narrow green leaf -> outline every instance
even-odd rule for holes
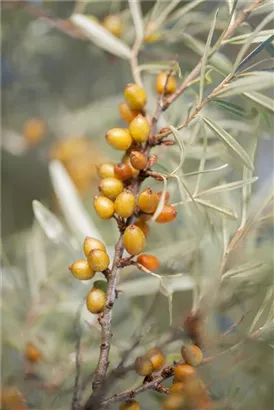
[[[269,29],[271,30],[263,30],[261,31],[253,38],[251,43],[260,43],[266,41],[269,37],[270,36],[274,34],[274,29]],[[252,37],[252,33],[253,32],[249,33],[233,37],[224,40],[224,43],[231,44],[243,44],[247,41],[251,35]]]
[[[214,99],[210,101],[212,102],[212,103],[231,113],[242,118],[250,119],[254,116],[250,113],[249,113],[244,109],[240,106],[220,99]]]
[[[241,145],[226,131],[209,118],[200,116],[201,117],[208,127],[218,136],[222,139],[222,140],[241,161],[242,163],[252,170],[254,169],[253,163],[249,157],[247,153]]]
[[[259,106],[272,114],[274,114],[274,100],[271,98],[267,96],[261,94],[257,92],[252,92],[248,93],[244,93],[244,96],[259,105]]]
[[[237,79],[230,84],[226,86],[216,95],[224,97],[232,96],[241,94],[247,92],[271,88],[273,87],[274,77],[274,73],[270,72],[262,72],[253,72],[246,75],[242,77]]]
[[[233,219],[237,219],[237,215],[230,210],[228,209],[212,203],[208,201],[202,200],[199,198],[197,198],[196,201],[199,204],[212,210],[225,216]]]
[[[207,39],[201,64],[200,82],[199,97],[199,103],[202,101],[204,89],[205,77],[206,67],[210,50],[213,35],[216,24],[217,16],[219,12],[219,9],[217,9],[214,15]]]
[[[180,160],[178,166],[172,171],[170,175],[174,175],[182,166],[184,159],[184,148],[183,143],[181,139],[181,136],[179,132],[175,127],[171,126],[170,127],[170,128],[175,139],[178,144],[180,151]]]
[[[129,2],[129,6],[131,13],[134,25],[135,26],[136,38],[141,39],[139,40],[143,39],[144,35],[144,31],[142,14],[139,0],[128,0]]]
[[[257,181],[258,179],[258,177],[254,177],[249,179],[248,179],[224,184],[210,188],[210,189],[203,191],[197,194],[196,197],[200,197],[201,195],[208,194],[212,194],[216,193],[225,192],[232,190],[241,188],[245,186],[253,183]]]

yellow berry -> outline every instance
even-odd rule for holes
[[[33,118],[28,120],[24,123],[23,134],[25,139],[30,145],[34,145],[38,143],[42,140],[43,140],[46,134],[46,125],[43,120],[42,120],[38,118]]]
[[[103,311],[106,303],[106,293],[102,290],[98,288],[92,288],[89,292],[86,299],[86,304],[87,308],[90,312],[95,314]]]
[[[130,161],[133,167],[139,170],[142,170],[146,168],[148,164],[148,161],[146,156],[142,153],[138,151],[131,151],[130,156]]]
[[[126,401],[121,403],[119,410],[140,410],[141,408],[139,404],[136,400],[128,400]]]
[[[135,142],[142,143],[147,141],[150,133],[150,125],[148,121],[143,115],[140,114],[134,118],[129,125],[129,131],[131,135]]]
[[[139,110],[139,111],[143,109],[147,101],[147,97],[145,92],[144,89],[137,84],[132,84],[132,83],[127,85],[124,91],[124,96],[130,108],[134,110]]]
[[[98,216],[99,216],[103,219],[109,219],[113,216],[115,211],[114,208],[114,203],[109,199],[104,196],[96,196],[94,199],[94,207]]]
[[[132,168],[129,164],[123,163],[118,163],[120,164],[116,164],[114,168],[115,177],[123,181],[127,180],[133,177],[133,173]]]
[[[181,394],[175,393],[177,394],[170,394],[166,397],[162,403],[162,410],[181,410],[185,402],[185,399],[183,395]]]
[[[124,190],[121,194],[119,194],[114,203],[115,211],[118,215],[124,218],[128,218],[129,217],[134,213],[136,201],[135,202],[135,197],[132,192],[128,190]]]
[[[171,386],[169,391],[171,392],[169,393],[184,393],[185,389],[185,384],[181,382],[177,382],[175,383]]]
[[[157,193],[153,192],[150,187],[141,192],[138,198],[138,204],[140,208],[140,210],[146,213],[154,213],[158,205],[159,201]]]
[[[164,90],[166,84],[165,95],[174,93],[176,89],[177,84],[175,79],[173,75],[169,76],[169,78],[167,81],[168,74],[167,72],[160,72],[157,77],[156,80],[155,87],[158,94],[162,94]]]
[[[138,256],[137,261],[139,263],[146,268],[151,271],[154,272],[157,270],[160,264],[158,258],[152,255],[144,254]]]
[[[156,347],[151,349],[144,355],[149,358],[152,363],[154,371],[158,371],[163,367],[165,360],[164,354],[162,352],[159,348]]]
[[[90,237],[87,236],[84,241],[83,248],[84,253],[86,257],[87,257],[92,250],[96,249],[100,249],[104,251],[106,251],[106,247],[105,246],[100,240]]]
[[[174,381],[177,382],[185,382],[192,378],[193,378],[197,375],[196,374],[195,368],[187,364],[177,364],[179,365],[175,366],[174,373]]]
[[[139,113],[140,112],[136,110],[132,110],[127,104],[128,103],[123,102],[119,104],[119,109],[120,115],[123,120],[129,124]]]
[[[126,229],[124,233],[123,240],[124,246],[128,253],[132,255],[136,255],[140,254],[143,250],[145,245],[145,236],[141,229],[134,225],[129,225]]]
[[[131,146],[132,142],[132,138],[128,129],[124,128],[111,128],[106,134],[106,139],[109,144],[110,145],[114,148],[118,150],[125,151]]]
[[[115,178],[109,177],[101,180],[99,187],[100,192],[105,196],[110,199],[113,200],[122,192],[124,187],[122,182],[119,179]]]
[[[115,177],[114,168],[114,164],[108,163],[103,163],[97,167],[98,174],[100,178]]]
[[[152,43],[160,40],[162,36],[160,33],[154,32],[155,33],[147,34],[144,39],[144,43]]]
[[[134,221],[134,225],[138,227],[142,230],[146,237],[148,235],[150,230],[149,226],[146,222],[141,219],[140,219],[135,222]]]
[[[69,268],[71,272],[77,279],[84,280],[88,280],[92,278],[93,277],[95,273],[91,268],[88,263],[87,260],[78,260],[72,264]]]
[[[194,345],[183,345],[181,349],[181,352],[182,356],[186,363],[192,366],[199,366],[203,360],[203,354],[201,350],[198,346]]]
[[[136,373],[142,376],[146,376],[151,374],[153,371],[153,365],[149,358],[148,358],[145,356],[140,356],[136,358],[135,363],[135,369]]]
[[[164,205],[164,206],[159,216],[157,217],[156,222],[161,223],[167,223],[171,222],[176,218],[177,214],[177,212],[174,206],[170,205]]]
[[[108,254],[106,252],[99,249],[94,249],[96,250],[91,251],[88,256],[87,259],[88,259],[88,263],[93,271],[97,272],[101,272],[107,269],[109,265],[110,261]]]
[[[40,361],[41,357],[41,353],[39,349],[33,344],[29,342],[26,344],[25,351],[25,357],[31,362],[35,363],[39,361]]]
[[[122,21],[120,16],[118,15],[109,15],[105,17],[102,23],[103,27],[110,32],[116,37],[121,37],[123,27],[122,26]]]

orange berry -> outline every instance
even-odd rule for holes
[[[109,144],[110,145],[114,148],[118,150],[125,151],[131,146],[132,142],[132,138],[130,134],[128,129],[124,128],[111,128],[106,134],[106,139]]]
[[[153,272],[157,270],[160,264],[158,258],[152,255],[144,254],[138,256],[137,261],[139,263],[143,266],[149,270]]]
[[[114,208],[114,203],[109,199],[103,196],[95,196],[94,199],[94,207],[98,216],[99,216],[103,219],[109,219],[113,216],[115,211]]]
[[[108,254],[106,252],[99,249],[95,249],[90,252],[87,258],[88,259],[88,263],[93,271],[97,272],[101,272],[107,269],[109,265],[110,261]]]
[[[159,348],[155,347],[156,348],[153,348],[148,351],[145,356],[149,358],[153,365],[153,367],[154,371],[158,371],[163,367],[165,360],[165,358],[162,352]]]
[[[162,94],[163,90],[164,92],[165,84],[166,84],[165,95],[174,93],[176,89],[177,85],[176,81],[173,75],[169,76],[168,82],[167,80],[168,74],[167,72],[160,72],[157,77],[156,80],[155,87],[158,94]]]
[[[122,182],[119,179],[115,178],[109,177],[101,180],[99,187],[100,192],[105,196],[110,199],[113,200],[122,192],[124,187]]]
[[[28,120],[24,123],[23,134],[25,139],[30,145],[34,145],[38,143],[42,140],[43,140],[46,134],[46,125],[43,120],[42,120],[38,118],[33,118]]]
[[[2,386],[0,399],[1,405],[1,409],[3,408],[7,410],[27,410],[30,408],[26,406],[24,398],[20,390],[15,386],[5,386],[7,387]]]
[[[178,382],[175,383],[171,386],[169,391],[171,392],[169,393],[184,393],[185,389],[185,387],[184,383]]]
[[[142,153],[138,151],[131,151],[130,156],[130,161],[132,165],[135,169],[142,170],[146,168],[148,164],[148,161],[145,155]]]
[[[105,246],[100,240],[90,237],[87,236],[84,241],[83,248],[84,253],[86,257],[87,257],[92,250],[96,249],[100,249],[104,251],[106,251],[106,247]]]
[[[138,220],[133,224],[142,230],[145,236],[147,236],[150,230],[149,225],[144,221],[140,219],[141,220]]]
[[[127,155],[124,155],[122,159],[122,163],[123,163],[129,166],[131,169],[133,177],[136,177],[139,173],[139,171],[132,166],[129,155],[125,154]]]
[[[128,190],[124,190],[121,194],[119,194],[114,203],[115,211],[118,215],[124,218],[128,218],[129,217],[134,213],[136,201],[135,202],[135,197],[132,192]]]
[[[192,378],[196,377],[196,370],[191,366],[187,364],[177,364],[179,365],[175,366],[174,373],[174,381],[177,382],[185,382]]]
[[[133,173],[132,168],[129,164],[123,163],[118,163],[120,164],[116,164],[114,168],[115,177],[122,181],[127,180],[133,177]]]
[[[158,195],[154,192],[149,187],[146,189],[141,193],[140,194],[138,198],[138,205],[140,208],[140,210],[146,213],[154,213],[157,207],[159,202],[158,197]]]
[[[128,253],[132,255],[136,255],[140,254],[143,250],[145,245],[145,236],[141,229],[134,225],[129,225],[124,232],[123,241],[124,246]]]
[[[192,366],[199,366],[203,360],[203,354],[201,350],[198,346],[194,345],[183,345],[181,349],[181,352],[182,356],[186,363]]]
[[[167,204],[169,200],[170,196],[169,192],[166,192],[165,194],[164,203]],[[162,193],[162,191],[158,192],[157,193],[158,199],[160,200]]]
[[[119,410],[140,410],[141,408],[139,404],[136,400],[128,400],[126,401],[121,403]]]
[[[150,133],[150,125],[148,121],[143,115],[139,114],[133,119],[129,125],[129,131],[131,135],[135,142],[142,143],[147,141]]]
[[[157,216],[156,222],[161,223],[167,223],[171,222],[176,218],[177,214],[176,208],[171,205],[164,205],[162,211],[158,217]]]
[[[137,84],[129,83],[126,87],[124,91],[124,96],[130,108],[134,110],[139,110],[139,111],[143,109],[147,101],[147,97],[145,92],[144,89]]]
[[[153,365],[150,359],[145,356],[140,356],[136,358],[135,363],[135,369],[136,373],[142,376],[146,376],[151,374],[153,371]]]
[[[120,115],[123,120],[129,124],[139,113],[139,111],[134,110],[130,109],[130,107],[125,102],[121,102],[119,105],[119,109]]]
[[[166,397],[162,403],[162,410],[181,410],[185,402],[185,399],[183,395],[181,394],[175,393],[177,394],[170,394]]]
[[[41,353],[39,349],[33,344],[30,342],[29,341],[26,345],[25,350],[25,357],[31,362],[35,363],[39,361],[40,361],[41,357]]]
[[[110,32],[116,37],[121,37],[122,32],[123,28],[121,17],[118,15],[109,15],[105,17],[102,23],[103,27]]]
[[[103,163],[97,167],[98,174],[100,178],[115,177],[114,168],[114,164],[108,163]]]
[[[86,299],[86,304],[87,308],[90,312],[95,314],[103,311],[106,303],[106,294],[103,290],[93,287],[89,292]]]
[[[92,278],[93,277],[95,273],[91,268],[88,263],[87,260],[78,260],[72,264],[69,268],[71,272],[77,279],[84,280],[88,280]]]

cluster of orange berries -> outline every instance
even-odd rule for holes
[[[88,280],[93,278],[96,272],[106,272],[110,263],[110,259],[106,251],[106,247],[100,240],[90,237],[86,237],[83,245],[83,249],[86,259],[81,259],[74,262],[69,268],[72,274],[79,280]],[[93,287],[89,292],[86,299],[86,306],[89,311],[96,314],[103,311],[106,303],[106,281],[100,280],[94,282]]]
[[[200,408],[200,407],[205,408],[206,404],[210,402],[203,386],[196,372],[195,367],[200,365],[203,360],[203,354],[199,347],[195,345],[183,345],[181,349],[181,353],[184,363],[177,364],[174,369],[173,383],[169,390],[167,397],[163,402],[163,410],[179,410],[185,408],[184,405],[191,409]],[[150,376],[153,372],[161,370],[165,361],[164,355],[160,349],[156,347],[147,352],[144,356],[137,357],[135,361],[135,371],[142,376]],[[135,400],[131,399],[122,403],[119,409],[122,410],[140,410],[140,404]]]

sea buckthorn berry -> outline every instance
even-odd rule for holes
[[[196,377],[196,370],[191,366],[187,364],[177,364],[179,365],[175,366],[174,373],[174,381],[177,382],[185,382],[192,378]]]
[[[87,308],[90,312],[95,314],[103,311],[106,303],[106,294],[103,290],[96,288],[92,288],[89,292],[86,299],[86,304]]]
[[[157,216],[156,222],[161,223],[167,223],[171,222],[176,218],[177,214],[177,212],[175,208],[171,205],[164,205],[162,211],[158,217]]]
[[[133,172],[132,168],[129,164],[123,163],[118,163],[120,164],[116,164],[114,168],[115,177],[122,181],[127,180],[133,177]]]
[[[165,88],[165,95],[174,93],[176,89],[177,84],[175,79],[173,75],[169,76],[168,80],[167,81],[168,74],[167,72],[160,72],[157,77],[156,80],[155,87],[158,94],[162,94]]]
[[[87,257],[92,250],[96,249],[100,249],[104,251],[106,251],[106,248],[104,244],[99,240],[92,237],[89,237],[87,236],[84,241],[83,248],[84,253],[86,257]]]
[[[114,203],[109,199],[103,196],[96,196],[94,199],[94,207],[98,215],[99,216],[103,219],[109,219],[113,216],[115,211],[114,208]]]
[[[119,194],[114,203],[115,211],[117,214],[123,218],[127,218],[131,216],[134,212],[136,203],[135,198],[135,197],[132,192],[128,190],[124,190],[121,194]]]
[[[176,393],[178,394],[168,394],[168,396],[166,397],[162,403],[162,410],[181,410],[185,402],[185,400],[184,395]]]
[[[115,177],[114,168],[114,164],[108,163],[103,163],[97,167],[97,171],[100,178]]]
[[[29,410],[29,406],[27,409],[25,402],[24,397],[20,390],[15,386],[1,386],[1,393],[0,397],[1,409],[12,410]]]
[[[43,120],[42,120],[38,118],[33,118],[28,120],[24,123],[23,134],[25,139],[30,145],[34,145],[38,143],[42,140],[43,140],[46,134],[46,125]]]
[[[135,227],[136,226],[142,230],[145,236],[147,236],[148,235],[150,230],[149,226],[146,222],[141,219],[140,219],[135,222],[134,223]]]
[[[136,400],[128,400],[126,401],[121,403],[119,410],[140,410],[141,408],[139,404]]]
[[[140,356],[136,358],[135,363],[135,369],[136,373],[142,376],[146,376],[151,374],[153,371],[154,370],[153,365],[150,359],[145,356]]]
[[[131,151],[130,156],[130,161],[133,167],[139,170],[142,170],[146,168],[148,164],[148,161],[145,155],[142,153],[138,151]]]
[[[125,154],[127,155],[124,155],[122,159],[122,163],[123,163],[129,166],[131,169],[133,177],[136,177],[139,173],[139,171],[132,166],[129,155]]]
[[[71,272],[77,279],[84,280],[88,280],[92,278],[93,277],[95,273],[91,268],[88,263],[87,260],[78,260],[72,264],[69,268]]]
[[[149,270],[153,272],[157,270],[160,264],[158,258],[152,255],[144,254],[138,256],[137,261],[139,263],[143,266]]]
[[[133,110],[129,107],[127,103],[123,102],[119,104],[119,109],[120,115],[123,120],[129,124],[139,113],[139,111],[135,110]]]
[[[145,92],[144,89],[137,84],[129,83],[126,87],[124,91],[124,96],[130,108],[134,110],[138,110],[139,111],[143,109],[147,101],[147,97]]]
[[[124,187],[122,182],[118,179],[109,177],[110,178],[105,178],[101,180],[99,187],[100,192],[105,196],[110,199],[114,200],[123,190]]]
[[[154,32],[155,33],[150,33],[146,35],[144,39],[144,43],[152,43],[160,40],[162,36],[160,33]]]
[[[152,188],[147,188],[141,193],[140,194],[138,198],[138,204],[140,208],[140,210],[146,213],[154,213],[157,207],[159,202],[157,194],[150,189]]]
[[[131,135],[135,142],[142,143],[147,141],[150,133],[150,125],[148,121],[143,115],[140,114],[134,118],[129,125],[129,131]]]
[[[40,361],[41,357],[41,353],[39,349],[33,344],[29,342],[26,345],[25,349],[25,353],[24,353],[26,358],[31,362],[35,363],[39,361]]]
[[[165,192],[165,194],[164,203],[167,204],[169,200],[170,196],[169,192]],[[162,191],[158,192],[157,193],[158,199],[160,200],[162,193]]]
[[[123,28],[121,17],[118,15],[109,15],[105,17],[102,23],[103,27],[110,32],[116,37],[121,37],[122,32]]]
[[[181,349],[181,352],[182,356],[186,363],[192,366],[199,366],[203,360],[203,354],[201,350],[198,346],[194,345],[183,345]]]
[[[171,393],[169,394],[176,393],[184,393],[185,389],[185,384],[181,382],[177,382],[175,383],[171,386],[169,392]]]
[[[156,347],[157,348],[153,348],[148,351],[145,356],[149,358],[153,365],[153,367],[154,371],[158,371],[163,367],[165,360],[165,359],[164,355],[160,349]]]
[[[129,225],[126,229],[124,233],[123,240],[124,246],[128,253],[132,255],[136,255],[140,254],[143,250],[145,245],[145,236],[141,229],[134,225]]]
[[[132,142],[132,138],[130,134],[128,129],[124,128],[111,128],[106,134],[106,139],[109,144],[110,145],[114,148],[118,150],[125,151],[131,146]]]
[[[87,257],[89,265],[90,265],[91,269],[95,271],[96,272],[101,272],[107,269],[109,265],[110,261],[108,254],[106,252],[99,249],[94,249],[96,250],[91,251]]]

